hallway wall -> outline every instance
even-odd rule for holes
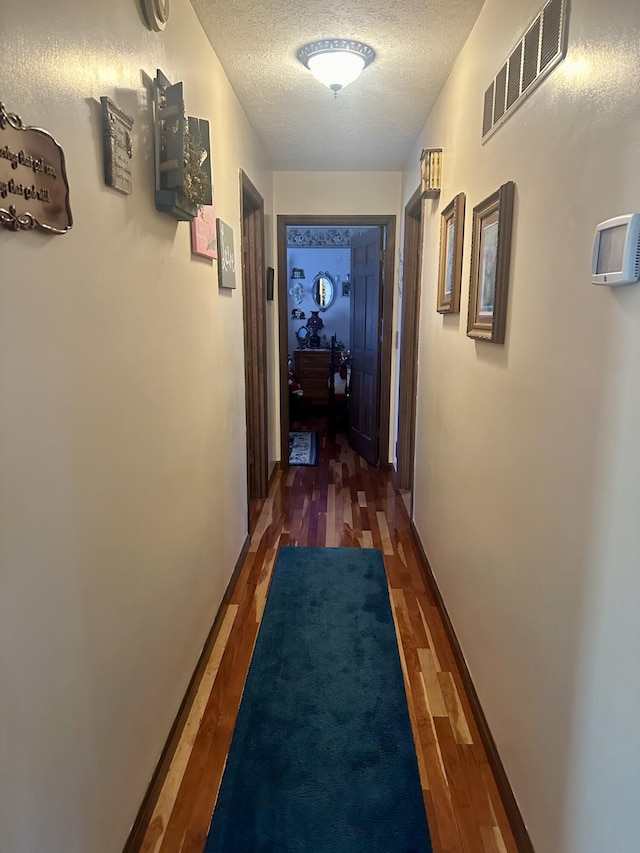
[[[635,0],[572,0],[568,57],[483,147],[480,140],[483,93],[517,39],[543,5],[541,0],[488,0],[417,143],[403,179],[403,204],[418,183],[421,147],[443,147],[443,190],[439,201],[426,200],[416,442],[415,521],[449,611],[497,745],[537,853],[633,853],[640,837],[639,787],[640,739],[636,718],[640,700],[637,654],[640,643],[640,537],[637,515],[640,504],[640,381],[640,285],[607,289],[590,285],[591,250],[596,223],[619,214],[640,211],[640,7]],[[510,179],[516,190],[506,341],[502,347],[466,337],[473,207]],[[461,314],[444,316],[435,313],[440,212],[460,190],[467,193]]]
[[[272,211],[272,179],[251,129],[188,1],[172,0],[170,21],[161,35],[147,31],[135,0],[96,4],[73,0],[57,5],[28,0],[1,4],[2,101],[28,123],[47,128],[65,150],[75,226],[65,237],[0,231],[0,849],[5,853],[45,850],[69,853],[113,853],[123,847],[248,531],[247,527],[242,301],[240,254],[239,167],[244,168]],[[159,67],[173,82],[184,80],[187,112],[210,119],[214,186],[218,215],[234,228],[238,290],[219,292],[215,264],[190,255],[190,227],[154,210],[152,132],[146,84]],[[134,117],[133,195],[128,197],[104,186],[99,96],[108,95]]]

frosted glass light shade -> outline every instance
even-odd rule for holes
[[[361,55],[342,51],[333,51],[318,54],[309,58],[308,65],[309,69],[315,78],[333,91],[339,91],[358,77],[365,66],[365,60]]]
[[[343,39],[325,39],[315,42],[308,43],[298,50],[297,57],[301,63],[305,65],[320,82],[332,90],[335,94],[358,77],[363,69],[372,62],[375,57],[375,52],[370,46],[358,41]]]

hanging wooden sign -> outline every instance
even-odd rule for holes
[[[20,116],[6,112],[4,106],[0,101],[0,225],[15,231],[32,229],[36,227],[53,234],[64,234],[71,228],[73,223],[69,200],[69,189],[66,175],[64,154],[60,146],[47,131],[33,127],[25,127]]]
[[[104,165],[106,184],[126,194],[131,194],[132,190],[131,165],[133,154],[131,131],[134,123],[134,119],[121,110],[117,105],[106,96],[100,98],[103,111]]]

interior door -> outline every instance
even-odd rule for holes
[[[353,236],[351,242],[351,393],[349,403],[349,426],[348,437],[350,446],[372,465],[377,465],[379,457],[380,362],[381,298],[381,263],[382,227],[368,229],[360,236]]]

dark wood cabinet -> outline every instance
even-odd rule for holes
[[[328,389],[330,358],[330,350],[294,350],[295,373],[297,380],[304,392],[304,397],[312,403],[328,403]]]

